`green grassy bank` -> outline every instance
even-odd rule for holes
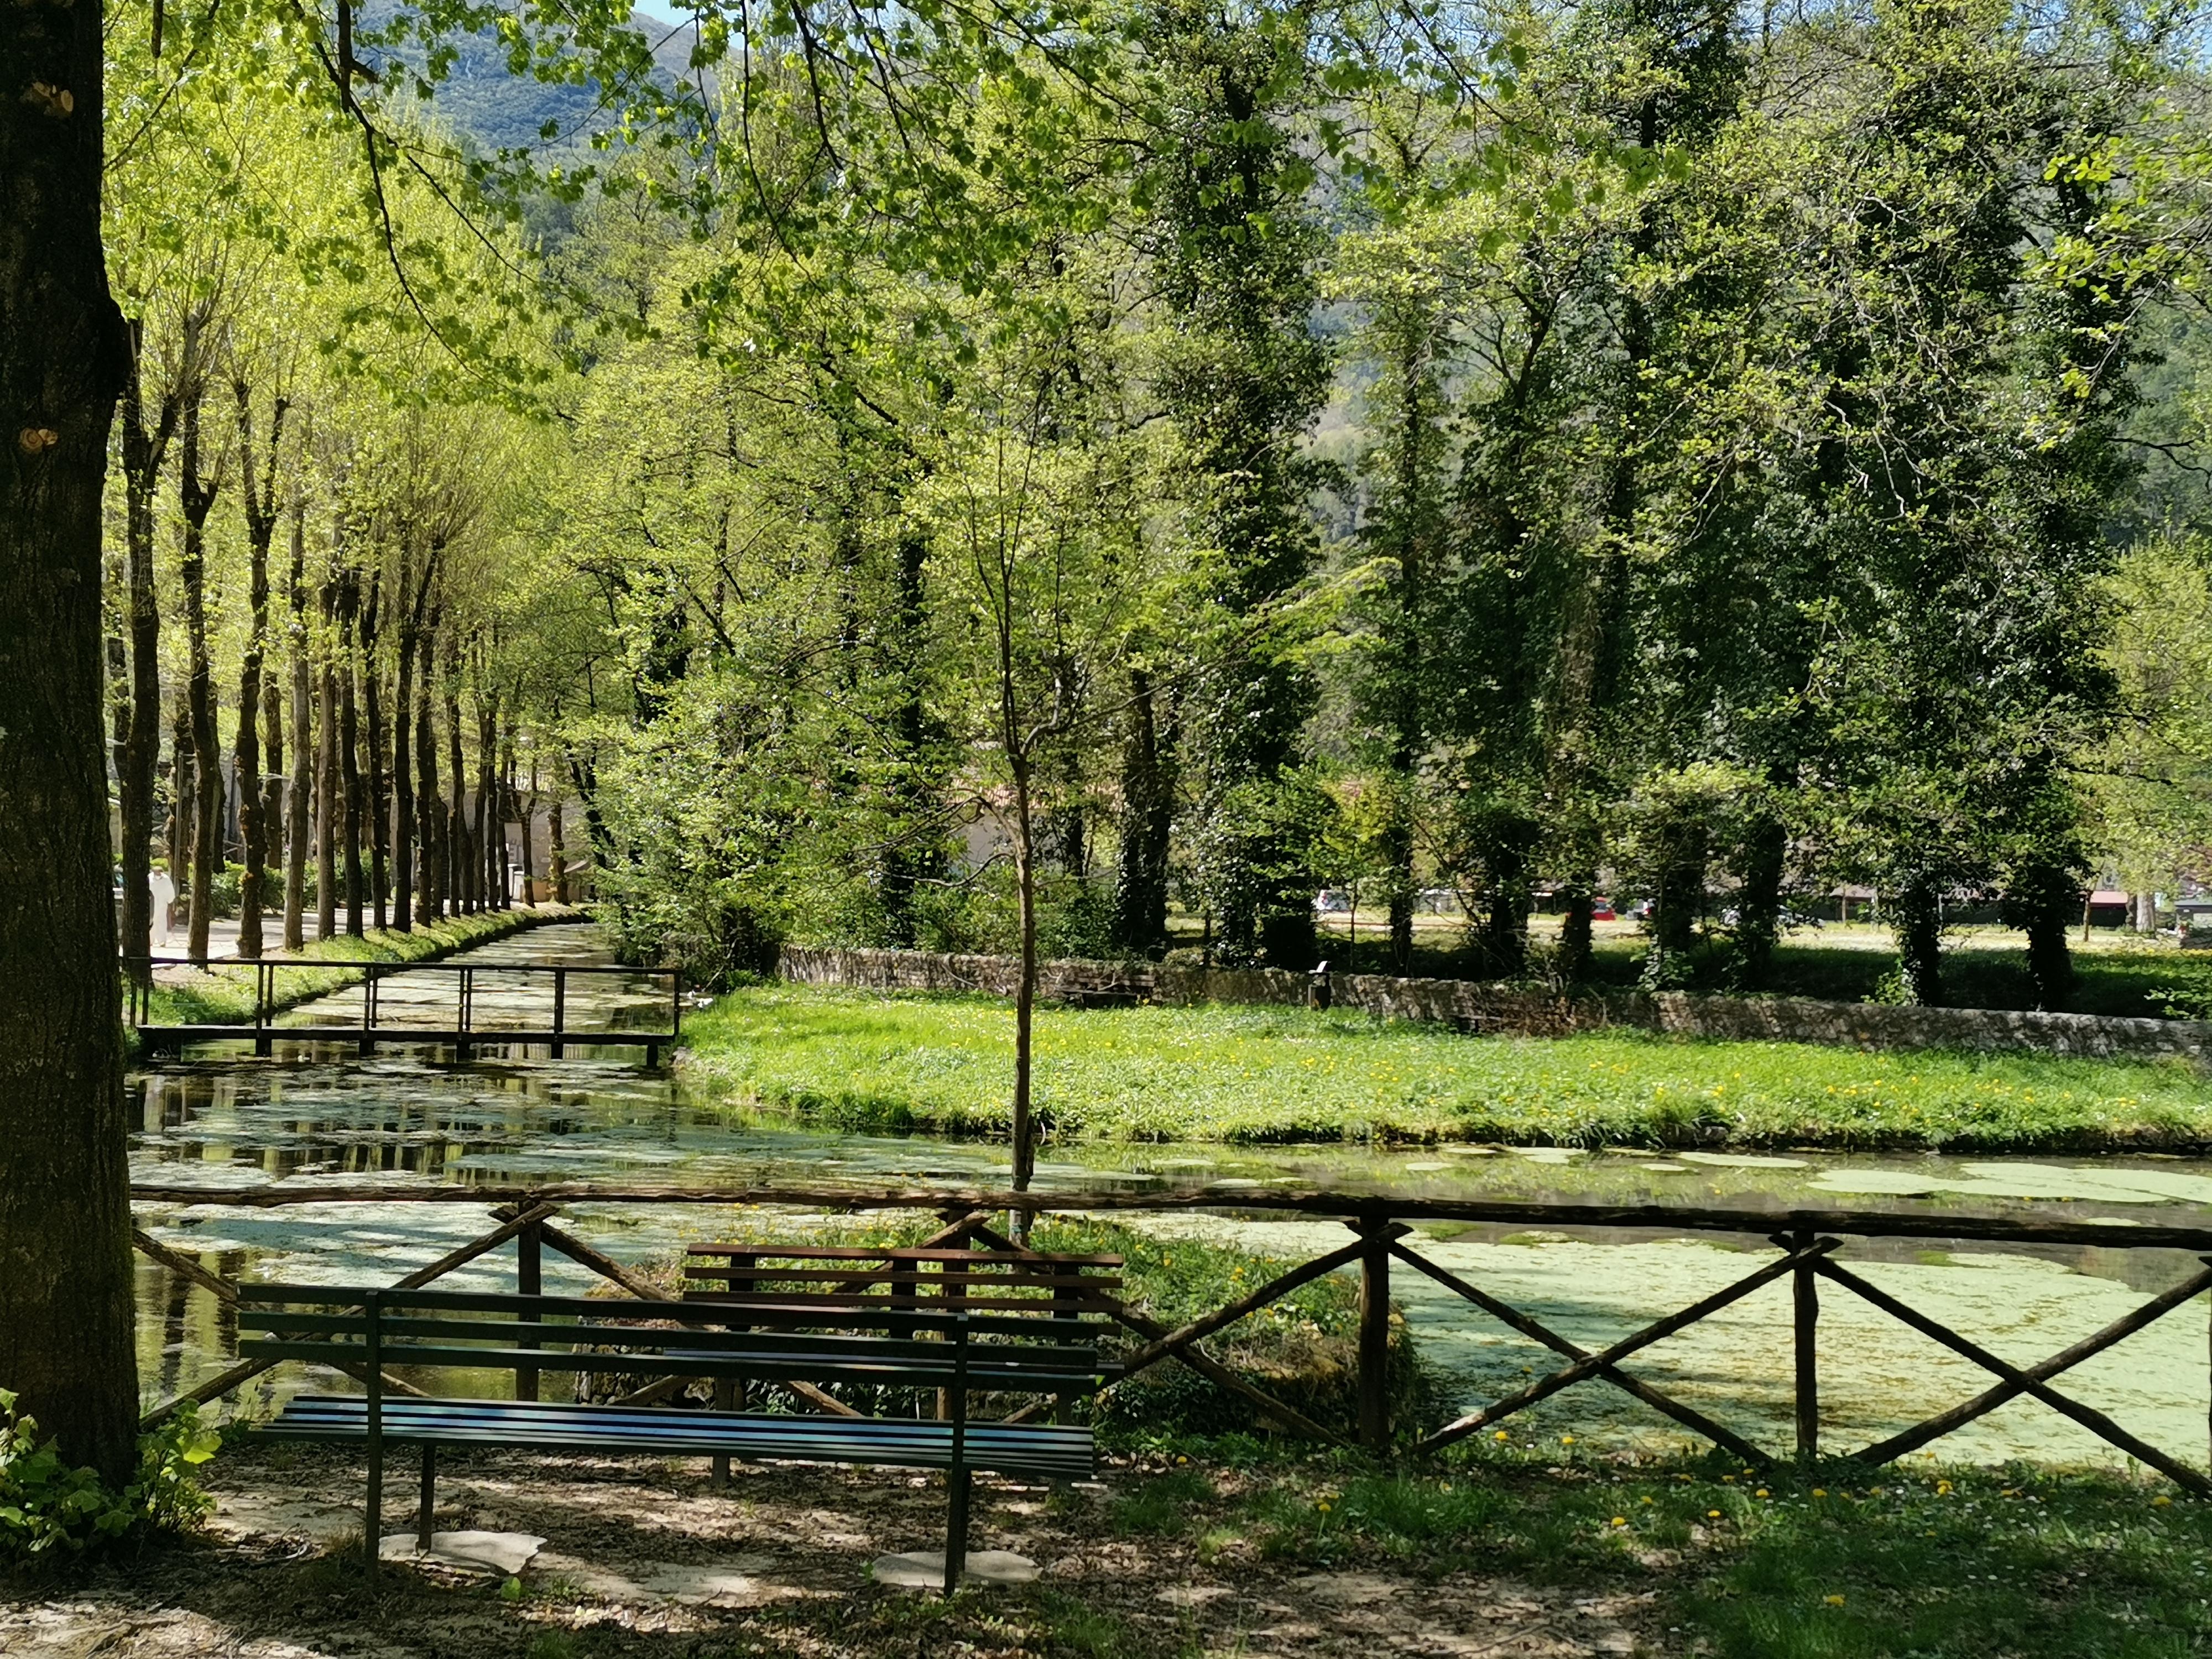
[[[1923,1053],[1885,1055],[1801,1044],[1703,1042],[1623,1030],[1543,1040],[1482,1037],[1351,1013],[1215,1006],[1085,1011],[1045,1007],[1037,1012],[1036,1096],[1055,1134],[1066,1138],[1279,1142],[1497,1140],[1519,1144],[1805,1146],[1971,1151],[2197,1148],[2212,1145],[2212,1089],[2186,1064]],[[1003,1000],[776,986],[739,990],[686,1023],[686,1078],[702,1095],[845,1129],[1005,1133],[1013,1023]]]
[[[582,920],[583,911],[545,905],[451,917],[404,932],[391,929],[368,931],[359,938],[343,934],[308,943],[294,960],[365,964],[429,961],[550,921]],[[164,969],[152,993],[148,1024],[250,1023],[254,1016],[255,969],[251,964],[216,963],[199,971]],[[359,981],[360,973],[326,969],[288,969],[279,966],[275,975],[276,1006],[282,1008]]]
[[[2212,1505],[2120,1480],[2033,1470],[1868,1469],[1838,1464],[1762,1475],[1717,1462],[1624,1467],[1577,1462],[1571,1449],[1553,1444],[1487,1446],[1455,1468],[1416,1474],[1380,1473],[1350,1460],[1320,1458],[1304,1467],[1178,1464],[1165,1454],[1158,1474],[1101,1517],[1112,1532],[1182,1542],[1221,1574],[1252,1559],[1322,1571],[1390,1571],[1433,1583],[1470,1572],[1569,1588],[1589,1598],[1650,1598],[1640,1651],[1747,1659],[2179,1659],[2212,1644]]]

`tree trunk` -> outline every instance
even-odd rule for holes
[[[495,846],[504,847],[502,811],[497,791],[496,699],[479,688],[475,697],[478,740],[477,787],[473,833],[477,847],[480,909],[488,910],[502,907],[504,894],[498,880],[499,854]]]
[[[1557,963],[1558,976],[1568,986],[1580,985],[1589,978],[1593,963],[1595,876],[1584,872],[1567,889]]]
[[[515,864],[505,831],[506,824],[520,818],[520,796],[516,780],[514,730],[511,720],[503,734],[500,774],[500,799],[501,805],[498,841],[498,907],[504,911],[512,908],[511,892]]]
[[[520,848],[523,897],[526,907],[536,908],[534,855],[532,832],[538,799],[538,779],[535,759],[533,755],[530,788],[526,798],[518,793],[517,810],[520,832]]]
[[[175,386],[167,388],[148,426],[142,375],[143,328],[134,322],[129,331],[130,347],[120,444],[125,489],[128,634],[131,683],[128,726],[118,779],[121,838],[119,854],[123,887],[122,951],[131,957],[149,954],[151,943],[151,854],[161,718],[159,659],[160,615],[155,590],[155,495],[161,467],[179,412]],[[199,328],[188,316],[183,368],[193,373]]]
[[[564,811],[560,787],[557,782],[549,810],[549,855],[552,899],[556,904],[566,905],[571,901],[568,877],[568,861],[564,836]]]
[[[0,222],[0,1385],[21,1393],[20,1407],[58,1440],[64,1463],[92,1466],[118,1489],[134,1471],[137,1391],[120,1030],[100,693],[101,505],[110,426],[128,355],[122,321],[106,289],[100,241],[102,22],[100,5],[14,7],[0,32],[0,156],[7,157],[6,208]]]
[[[317,866],[317,939],[326,939],[337,933],[337,817],[343,812],[337,713],[337,690],[334,661],[337,580],[335,573],[321,585],[322,625],[319,673],[318,677],[318,760],[315,835]]]
[[[264,909],[278,909],[281,927],[281,878],[277,873],[283,870],[285,841],[284,803],[286,773],[286,755],[283,713],[285,690],[281,678],[265,657],[261,677],[264,775],[260,810],[263,846]]]
[[[294,752],[289,797],[283,940],[286,951],[296,953],[304,949],[305,874],[311,835],[313,780],[316,775],[311,702],[305,569],[305,500],[296,493],[291,505],[290,567],[289,575],[290,602],[290,689]]]
[[[1528,876],[1529,853],[1535,839],[1534,826],[1518,814],[1498,813],[1491,821],[1481,846],[1485,873],[1481,943],[1482,972],[1502,978],[1517,978],[1526,967],[1531,894]]]
[[[356,690],[357,678],[356,624],[360,604],[359,574],[349,570],[341,592],[338,651],[341,671],[339,678],[341,775],[343,794],[343,863],[347,935],[360,938],[363,932],[364,874],[362,857],[364,799],[359,754],[360,735]]]
[[[263,954],[262,923],[270,820],[264,815],[258,721],[263,701],[262,675],[267,635],[269,552],[276,524],[276,471],[287,404],[281,396],[273,403],[265,465],[258,481],[254,472],[255,448],[250,387],[242,377],[232,383],[237,404],[242,497],[249,544],[249,632],[241,663],[234,773],[238,787],[245,873],[241,882],[238,956],[258,960]],[[272,770],[278,742],[271,720]]]
[[[436,921],[442,913],[445,893],[443,830],[443,805],[440,798],[432,702],[432,681],[436,653],[438,620],[434,609],[430,627],[421,641],[421,684],[416,713],[416,751],[419,770],[416,801],[418,841],[421,850],[421,874],[416,921],[426,926]]]
[[[1917,878],[1906,883],[1892,902],[1893,925],[1899,948],[1901,969],[1907,994],[1914,1003],[1929,1006],[1943,1006],[1941,954],[1941,888],[1929,878]]]
[[[1771,980],[1773,960],[1780,933],[1781,892],[1787,853],[1787,831],[1779,820],[1763,819],[1752,829],[1736,898],[1737,917],[1735,937],[1747,988],[1765,988]]]
[[[385,726],[377,648],[380,629],[381,571],[372,572],[368,599],[362,619],[362,656],[368,757],[366,810],[370,837],[370,890],[374,926],[382,932],[388,921],[390,828],[390,797],[385,754]]]
[[[2011,883],[2005,906],[2014,921],[2027,933],[2027,969],[2039,1009],[2061,1012],[2070,998],[2075,979],[2067,932],[2072,915],[2079,906],[2087,921],[2087,896],[2075,870],[2039,860],[2020,872]]]
[[[1131,670],[1130,697],[1121,768],[1119,865],[1115,899],[1114,931],[1115,945],[1127,951],[1156,957],[1165,950],[1170,853],[1174,799],[1172,723],[1161,718],[1158,690],[1146,670]]]
[[[205,386],[198,382],[186,389],[180,428],[179,504],[185,522],[179,565],[188,644],[187,700],[193,750],[192,793],[193,801],[188,954],[196,964],[208,961],[218,853],[222,841],[224,805],[216,703],[205,612],[204,528],[220,489],[220,473],[203,479],[199,468],[199,424]]]
[[[190,708],[187,698],[179,696],[173,700],[171,743],[171,811],[167,821],[166,855],[173,892],[181,896],[188,892],[191,881],[191,846],[194,817],[194,763]]]
[[[415,795],[410,726],[413,690],[414,629],[407,611],[409,573],[403,551],[400,569],[398,612],[401,619],[398,634],[392,727],[392,778],[394,799],[393,866],[394,899],[392,923],[401,933],[411,931],[415,868],[413,851]]]
[[[450,803],[447,829],[447,878],[455,912],[472,915],[476,910],[473,875],[477,864],[470,836],[466,801],[467,792],[459,700],[459,658],[457,640],[449,635],[447,640],[443,698],[447,740],[447,769],[454,791]]]
[[[1012,1188],[1017,1192],[1027,1190],[1034,1173],[1035,1151],[1032,1112],[1033,1022],[1036,985],[1036,916],[1033,813],[1029,769],[1025,758],[1010,754],[1014,785],[1016,816],[1015,857],[1019,914],[1019,967],[1016,1000],[1015,1072],[1011,1126]]]

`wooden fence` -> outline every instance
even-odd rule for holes
[[[187,957],[141,956],[120,958],[125,967],[148,970],[125,975],[125,1018],[147,1054],[177,1053],[187,1043],[234,1040],[252,1041],[257,1055],[268,1056],[276,1041],[351,1045],[366,1057],[381,1044],[411,1043],[450,1047],[464,1060],[477,1047],[545,1046],[551,1058],[562,1059],[568,1046],[641,1046],[648,1066],[657,1065],[661,1049],[680,1042],[684,982],[679,969],[582,964],[442,962],[385,963],[267,958],[195,964]],[[152,1021],[152,969],[196,967],[210,973],[253,974],[253,1003],[248,1021],[161,1024]],[[666,1030],[573,1026],[568,1020],[568,980],[596,976],[666,981]],[[479,1024],[474,1012],[478,976],[550,977],[552,1001],[550,1026],[533,1028]],[[334,991],[359,987],[358,1019],[280,1026],[276,1018],[293,1000],[278,994],[279,972],[295,975],[329,974],[342,976]],[[381,988],[406,975],[449,975],[454,988],[452,1024],[380,1022]]]
[[[1358,1441],[1370,1450],[1431,1454],[1585,1381],[1612,1385],[1751,1464],[1765,1465],[1782,1456],[1623,1369],[1633,1355],[1780,1280],[1790,1282],[1796,1458],[1820,1455],[1819,1324],[1823,1286],[1857,1297],[1990,1373],[1995,1382],[1978,1395],[1845,1455],[1872,1465],[1894,1461],[2023,1395],[2040,1402],[2195,1494],[2212,1496],[2206,1474],[2052,1386],[2052,1380],[2212,1290],[2212,1228],[1963,1218],[1923,1212],[1742,1209],[1364,1197],[1330,1194],[1104,1194],[771,1189],[742,1191],[575,1183],[526,1188],[274,1187],[231,1191],[134,1185],[137,1202],[258,1207],[336,1202],[465,1203],[494,1206],[492,1229],[397,1282],[395,1288],[418,1288],[513,1241],[517,1290],[536,1291],[546,1248],[562,1255],[637,1297],[673,1298],[555,1224],[564,1206],[579,1202],[769,1206],[818,1212],[926,1211],[942,1221],[927,1243],[1019,1252],[1007,1214],[1208,1211],[1339,1218],[1350,1231],[1347,1241],[1173,1330],[1105,1291],[1090,1297],[1135,1339],[1120,1361],[1124,1377],[1174,1359],[1245,1399],[1288,1432],[1334,1441],[1340,1437],[1233,1372],[1204,1348],[1206,1340],[1324,1274],[1355,1268],[1359,1274]],[[1926,1239],[2192,1253],[2198,1267],[2092,1335],[2032,1365],[2019,1366],[1863,1278],[1834,1258],[1846,1237]],[[1408,1223],[1423,1220],[1618,1232],[1722,1234],[1762,1239],[1777,1253],[1727,1285],[1592,1352],[1489,1291],[1422,1255]],[[1565,1362],[1547,1375],[1425,1434],[1402,1434],[1392,1419],[1386,1380],[1392,1264],[1427,1277]],[[133,1237],[142,1253],[223,1300],[235,1303],[237,1285],[138,1230]],[[186,1401],[212,1401],[270,1368],[266,1362],[236,1364],[154,1408],[146,1420],[157,1421]],[[799,1391],[814,1409],[849,1410],[820,1390]],[[623,1403],[641,1404],[676,1391],[665,1382]],[[384,1386],[401,1394],[421,1393],[412,1383],[387,1376]]]

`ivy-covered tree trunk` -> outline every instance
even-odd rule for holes
[[[1910,879],[1890,898],[1904,991],[1911,1003],[1938,1007],[1944,1003],[1941,951],[1942,889],[1933,877],[1919,876]]]
[[[1173,716],[1163,714],[1164,695],[1146,669],[1131,670],[1121,775],[1120,848],[1114,914],[1114,942],[1123,951],[1154,957],[1164,952],[1175,783]]]
[[[129,353],[123,322],[106,288],[100,225],[102,164],[102,7],[94,0],[12,9],[0,30],[0,1382],[59,1443],[64,1456],[120,1484],[132,1469],[137,1397],[119,1013],[100,688],[101,503],[110,428]]]
[[[1205,609],[1218,644],[1185,702],[1187,727],[1200,771],[1198,862],[1224,960],[1294,969],[1310,967],[1315,946],[1310,826],[1295,794],[1303,729],[1316,698],[1312,674],[1242,637],[1310,574],[1317,544],[1306,500],[1319,477],[1301,441],[1328,393],[1328,351],[1311,331],[1317,232],[1304,201],[1310,172],[1285,123],[1307,94],[1305,44],[1287,16],[1279,30],[1178,0],[1157,0],[1152,23],[1176,103],[1157,168],[1156,263],[1163,301],[1176,322],[1156,382],[1177,433],[1177,458],[1194,544],[1212,550]]]

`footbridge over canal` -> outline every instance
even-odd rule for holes
[[[556,1060],[574,1048],[641,1048],[649,1067],[680,1039],[684,989],[680,969],[566,963],[434,962],[374,963],[278,959],[195,963],[188,957],[151,956],[125,959],[125,1018],[147,1055],[179,1054],[186,1044],[251,1041],[256,1055],[271,1056],[278,1044],[351,1045],[364,1057],[387,1045],[448,1047],[462,1060],[487,1048],[543,1048]],[[252,975],[252,1006],[249,1020],[158,1021],[151,983],[159,970],[192,968],[239,980]],[[576,981],[642,981],[654,994],[624,1000],[609,1020],[604,1009],[586,1012],[580,1026],[570,1018],[570,989]],[[499,991],[495,1009],[479,1013],[479,994],[489,987]],[[315,975],[327,975],[331,989],[319,993],[313,983]]]

